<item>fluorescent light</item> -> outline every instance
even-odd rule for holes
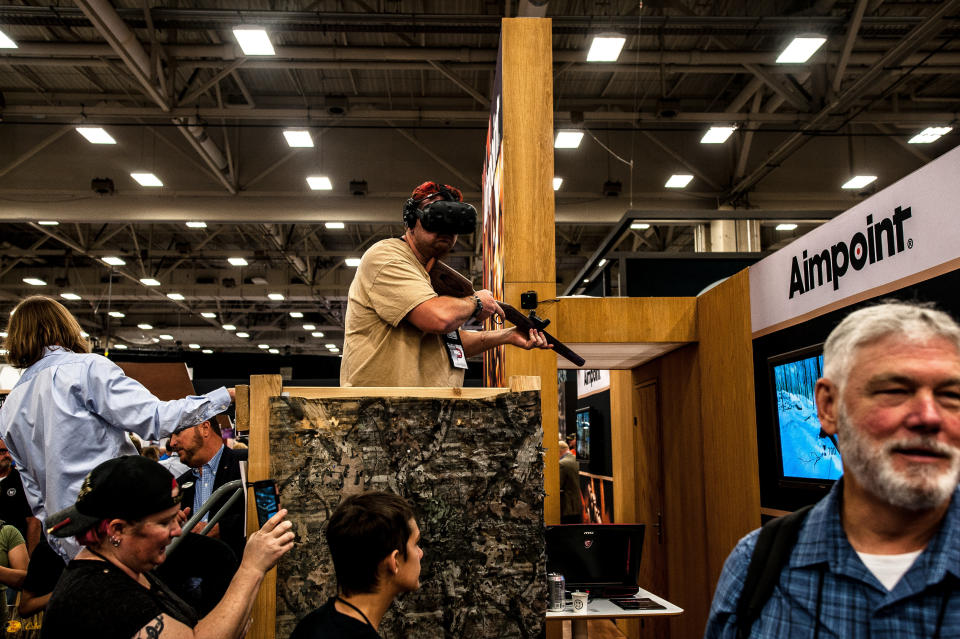
[[[115,318],[124,318],[125,314],[119,311],[109,311],[108,315]]]
[[[267,296],[270,300],[277,301],[281,301],[285,299],[283,294],[277,293],[268,293]]]
[[[826,42],[826,38],[822,37],[796,37],[783,51],[776,60],[777,63],[785,64],[788,63],[804,63]]]
[[[170,341],[174,339],[172,335],[166,334],[162,334],[158,336],[161,340]]]
[[[160,341],[159,338],[155,337],[154,337],[150,340],[154,343],[158,343]]]
[[[798,225],[794,223],[781,223],[776,226],[774,230],[781,231],[792,231],[797,229]]]
[[[149,330],[153,329],[153,326],[147,323],[141,323],[137,325],[138,328],[142,330]]]
[[[46,282],[43,280],[38,278],[26,277],[28,278],[23,278],[22,282],[29,284],[33,286],[46,286]]]
[[[272,354],[279,354],[279,350],[275,348],[271,348],[267,350],[269,351],[268,352]]]
[[[336,348],[336,344],[330,343],[324,345],[326,349]]]
[[[631,229],[636,230],[645,230],[650,228],[650,224],[646,223],[637,222],[633,222],[630,226]]]
[[[237,330],[235,325],[231,324],[223,324],[222,326],[223,330],[228,331],[235,331]]]
[[[599,261],[598,266],[600,268],[604,267],[607,262],[607,259],[604,258]]]
[[[293,311],[288,313],[291,318],[303,318],[303,312]]]
[[[311,333],[312,337],[319,338],[320,338],[324,337],[324,333],[322,332],[317,331]]]
[[[590,281],[590,279],[588,278],[586,278],[582,280],[583,283],[588,284]]]
[[[346,258],[345,261],[346,266],[351,267],[359,267],[361,260],[361,258]]]
[[[554,144],[555,148],[578,148],[582,140],[584,134],[580,131],[566,130],[560,130],[557,134]]]
[[[665,184],[665,188],[683,188],[687,186],[693,178],[693,175],[679,174],[673,174]]]
[[[0,338],[4,338],[8,337],[8,333],[5,331],[0,331]]]
[[[18,48],[18,45],[8,36],[2,31],[0,31],[0,48]]]
[[[242,338],[248,338],[249,336],[250,335],[246,332],[237,332],[236,335],[237,337]]]
[[[234,266],[247,266],[248,264],[247,260],[242,257],[230,257],[227,261]]]
[[[310,331],[314,331],[317,327],[313,324],[303,324],[302,326],[303,330]]]
[[[216,313],[212,312],[203,312],[202,311],[201,316],[205,318],[216,318]]]
[[[97,144],[116,144],[116,140],[101,127],[76,127],[76,131],[86,138],[90,143]]]
[[[344,229],[346,225],[342,222],[325,222],[325,228],[330,229]]]
[[[170,299],[176,301],[181,301],[185,299],[183,295],[179,293],[168,293],[167,296]]]
[[[159,281],[153,278],[142,278],[138,281],[147,286],[160,286],[161,284]]]
[[[306,178],[306,180],[311,190],[332,190],[332,183],[328,176],[311,176]]]
[[[54,220],[41,220],[37,223],[42,226],[55,226],[59,225],[59,222]]]
[[[625,38],[621,36],[613,36],[609,35],[603,36],[598,35],[594,37],[587,55],[586,62],[613,62],[617,60],[623,47],[625,42]]]
[[[271,347],[267,344],[258,344],[258,348],[264,350],[266,350],[270,348]]]
[[[909,140],[908,143],[915,144],[923,144],[930,143],[938,139],[952,130],[952,127],[944,126],[946,127],[928,127]]]
[[[147,187],[162,187],[163,183],[157,176],[152,173],[131,173],[130,176],[142,186]]]
[[[241,27],[233,28],[234,35],[241,49],[245,55],[275,55],[275,51],[265,30],[261,28]]]
[[[115,266],[122,266],[126,264],[125,260],[121,258],[113,256],[109,256],[102,258],[102,261],[110,265]]]
[[[189,228],[193,228],[197,229],[202,228],[206,228],[207,224],[202,221],[189,221],[184,224]]]
[[[561,177],[554,177],[553,180],[553,190],[556,191],[560,188],[563,182],[563,178]]]
[[[712,126],[703,136],[700,141],[701,144],[723,144],[732,134],[736,130],[737,126]]]
[[[200,347],[200,345],[195,343],[192,343],[187,346],[192,349],[199,349]]]
[[[869,175],[856,175],[840,187],[846,189],[856,189],[861,188],[873,182],[877,179],[877,176]]]
[[[283,134],[290,148],[305,148],[314,147],[314,143],[309,131],[305,130],[294,130],[284,130]]]
[[[332,353],[338,353],[340,349],[335,347],[336,348],[327,349]]]
[[[201,353],[202,352],[204,354],[212,354],[214,350],[210,349],[202,349]]]
[[[124,350],[128,349],[128,346],[124,344],[116,344],[115,343],[114,348],[120,350]]]
[[[66,293],[61,293],[60,296],[64,299],[72,301],[76,301],[81,299],[82,298],[78,295],[74,293],[68,293],[70,292]]]

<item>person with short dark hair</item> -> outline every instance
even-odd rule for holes
[[[515,328],[484,331],[468,331],[460,329],[471,320],[481,322],[494,315],[505,316],[492,292],[484,289],[465,297],[438,295],[431,285],[430,272],[436,262],[452,250],[460,232],[473,232],[476,226],[476,210],[463,202],[462,192],[454,187],[431,181],[417,186],[402,208],[406,231],[401,238],[389,238],[376,243],[364,253],[349,290],[340,378],[341,386],[418,386],[458,387],[463,385],[466,359],[500,345],[509,344],[525,349],[550,348],[542,332],[533,330],[526,334]],[[432,206],[446,206],[447,215],[432,215]]]
[[[560,496],[561,504],[561,524],[580,524],[583,520],[582,513],[583,507],[580,486],[579,466],[569,447],[565,441],[561,440],[558,443]]]
[[[794,513],[742,538],[727,560],[718,583],[705,633],[706,639],[811,637],[855,639],[873,637],[907,639],[960,637],[960,379],[960,327],[949,315],[925,306],[890,301],[851,312],[830,334],[824,346],[824,376],[816,382],[815,395],[821,429],[828,435],[837,435],[844,473],[828,494],[801,518]],[[782,565],[770,559],[781,538],[775,539],[769,553],[753,556],[762,535],[800,521],[795,542],[786,552]],[[761,589],[744,590],[753,566],[774,566],[774,584],[765,600],[755,596]],[[754,619],[741,604],[741,599],[759,611]]]
[[[179,488],[167,470],[154,461],[134,455],[112,459],[98,465],[86,477],[75,504],[47,519],[48,533],[58,537],[75,536],[84,548],[67,566],[52,594],[42,623],[41,638],[97,637],[102,639],[140,637],[163,639],[241,637],[249,626],[254,600],[265,575],[294,545],[291,523],[284,520],[287,510],[281,510],[250,536],[240,567],[216,607],[203,619],[152,572],[166,560],[166,547],[179,533]]]
[[[420,533],[412,508],[404,499],[391,493],[369,492],[346,498],[332,514],[327,526],[326,536],[337,580],[338,594],[298,623],[289,639],[379,639],[378,628],[381,620],[397,595],[420,588],[420,564],[424,552],[419,547]]]
[[[171,434],[169,447],[189,469],[176,479],[182,491],[182,506],[191,508],[191,514],[198,512],[216,490],[230,481],[241,479],[240,460],[235,453],[224,445],[216,418],[211,418],[193,426],[180,429]],[[231,548],[238,558],[242,556],[246,535],[245,526],[245,502],[241,499],[234,503],[228,511],[207,535],[222,540]],[[219,499],[192,531],[198,533],[204,530],[206,522],[222,508],[232,495],[231,493]]]
[[[74,502],[84,478],[90,470],[105,460],[135,453],[135,448],[127,434],[135,434],[146,440],[159,440],[181,426],[196,424],[226,409],[232,401],[232,392],[222,387],[209,394],[162,402],[138,382],[124,374],[121,368],[103,356],[93,354],[76,318],[59,302],[46,296],[31,296],[20,302],[10,316],[5,343],[8,363],[26,369],[0,409],[0,435],[20,468],[23,486],[34,515],[42,521],[50,514],[68,507]],[[80,548],[72,539],[47,539],[51,546],[65,562],[73,558]]]

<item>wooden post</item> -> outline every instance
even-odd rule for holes
[[[235,388],[235,404],[236,426],[236,431],[248,431],[250,427],[250,389],[249,385],[237,385]]]
[[[249,438],[248,481],[255,481],[270,478],[269,434],[270,398],[281,395],[282,389],[282,381],[280,375],[254,375],[250,377],[249,398]],[[257,596],[252,613],[253,623],[247,636],[251,639],[274,639],[276,626],[276,567],[265,575]],[[248,497],[247,523],[248,534],[258,529],[255,500]]]
[[[542,301],[556,296],[553,172],[553,130],[551,21],[547,19],[516,18],[502,20],[502,57],[503,173],[502,246],[504,301],[520,309],[520,293],[534,289]],[[506,347],[504,354],[504,376],[527,375],[541,377],[541,406],[546,453],[544,479],[547,496],[545,502],[545,523],[560,523],[558,454],[557,363],[555,354],[548,351],[525,351]],[[550,318],[553,305],[545,305],[537,309],[539,315]]]

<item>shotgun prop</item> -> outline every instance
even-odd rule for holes
[[[585,360],[553,336],[543,330],[551,321],[537,317],[533,310],[528,317],[511,305],[497,301],[505,314],[505,319],[527,334],[532,328],[542,331],[548,343],[553,346],[554,351],[579,367],[584,365]],[[471,282],[457,271],[439,260],[436,260],[430,272],[431,284],[434,290],[439,294],[460,297],[474,296],[475,291]]]

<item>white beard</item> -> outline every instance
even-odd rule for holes
[[[950,499],[960,480],[960,450],[953,446],[937,441],[931,437],[919,435],[878,443],[849,421],[842,403],[838,412],[838,445],[846,472],[851,473],[868,492],[894,506],[914,511],[927,510],[938,506]],[[949,456],[949,468],[943,470],[931,464],[908,465],[902,472],[893,466],[894,449],[921,447]]]

